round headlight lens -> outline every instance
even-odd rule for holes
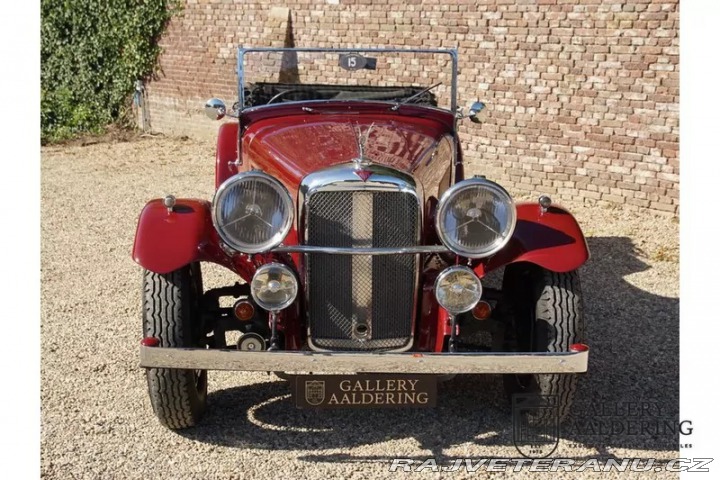
[[[436,220],[436,228],[442,243],[456,254],[471,258],[479,258],[488,256],[500,250],[510,239],[516,223],[516,210],[512,199],[505,189],[491,181],[479,178],[472,178],[458,183],[445,192],[440,200]]]
[[[222,240],[234,249],[246,253],[256,253],[269,250],[282,242],[291,228],[293,204],[289,194],[282,184],[267,174],[255,171],[242,173],[230,178],[219,187],[213,201],[213,222]]]
[[[435,283],[435,293],[439,304],[451,314],[459,314],[472,310],[482,297],[482,286],[480,280],[470,268],[462,266],[455,266],[446,269],[439,274]]]
[[[295,300],[298,290],[298,283],[294,274],[290,268],[282,264],[276,263],[269,263],[258,268],[251,282],[251,293],[253,298],[258,305],[265,310],[274,311],[282,310],[287,307]]]

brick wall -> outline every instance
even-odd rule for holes
[[[635,209],[648,208],[677,215],[679,203],[679,17],[678,0],[457,0],[452,3],[420,0],[288,0],[281,8],[264,3],[226,0],[187,0],[182,14],[172,20],[162,40],[161,75],[147,85],[150,127],[155,131],[194,136],[214,136],[218,125],[200,113],[204,101],[214,95],[232,103],[236,98],[236,46],[371,47],[379,46],[459,48],[459,104],[466,105],[479,98],[488,104],[490,113],[482,125],[462,123],[460,133],[470,173],[482,172],[519,195],[546,193],[557,199],[622,204]]]

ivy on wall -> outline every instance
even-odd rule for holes
[[[170,17],[180,9],[178,0],[41,0],[41,134],[43,143],[68,138],[83,132],[97,133],[103,126],[122,119],[127,110],[136,80],[145,78],[155,73],[156,63],[160,50],[157,41]]]

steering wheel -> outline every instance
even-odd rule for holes
[[[286,101],[295,101],[310,100],[314,100],[318,98],[316,92],[305,89],[291,89],[289,90],[281,91],[270,99],[266,104],[271,104],[279,100]],[[301,98],[287,99],[282,98],[290,94],[302,94]]]

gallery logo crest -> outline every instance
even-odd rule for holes
[[[308,404],[315,406],[322,404],[325,398],[325,381],[315,380],[309,380],[305,382],[305,397]]]
[[[524,394],[513,394],[512,399],[513,433],[513,442],[518,451],[527,458],[545,458],[552,454],[557,448],[559,441],[559,405],[558,398],[554,395]]]

